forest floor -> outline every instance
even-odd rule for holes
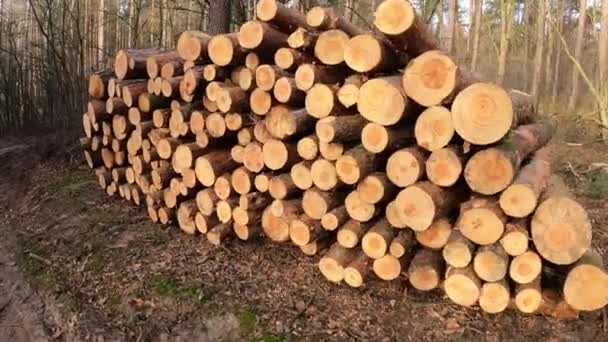
[[[102,194],[91,172],[79,163],[62,163],[38,157],[34,149],[17,142],[1,140],[0,145],[0,281],[0,341],[251,341],[311,340],[396,341],[484,340],[491,341],[608,341],[608,311],[581,314],[580,319],[568,322],[510,311],[497,315],[486,314],[477,308],[465,309],[452,304],[440,292],[422,293],[409,289],[404,281],[382,282],[372,279],[360,290],[327,283],[316,269],[317,257],[305,257],[291,246],[258,241],[247,243],[229,243],[214,248],[200,236],[186,236],[175,226],[164,228],[149,221],[144,211]],[[589,211],[594,227],[594,247],[608,258],[608,174],[599,163],[608,163],[608,148],[574,129],[559,135],[559,154],[554,165]]]

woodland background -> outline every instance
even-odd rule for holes
[[[86,79],[91,72],[110,66],[115,53],[121,48],[174,47],[178,36],[184,30],[194,29],[215,33],[233,31],[244,22],[255,17],[255,0],[0,0],[0,133],[66,129],[75,132],[85,107]],[[601,127],[608,127],[608,0],[411,0],[420,15],[429,25],[445,50],[450,51],[458,60],[482,78],[531,93],[545,111],[576,117],[599,133]],[[303,11],[317,5],[334,5],[346,17],[359,26],[372,28],[374,9],[381,0],[285,0],[289,6],[298,7]]]

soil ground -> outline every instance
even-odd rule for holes
[[[276,245],[263,240],[246,243],[229,242],[220,247],[213,247],[200,236],[185,236],[175,225],[165,228],[150,222],[144,211],[102,194],[91,172],[79,162],[60,162],[37,157],[35,150],[19,142],[1,140],[0,145],[0,289],[0,341],[281,341],[285,340],[402,341],[482,340],[487,341],[608,341],[608,321],[605,311],[581,314],[577,321],[562,321],[510,311],[497,315],[486,314],[477,308],[465,309],[449,303],[440,292],[421,293],[408,288],[405,281],[381,282],[371,278],[361,290],[328,283],[315,268],[319,257],[305,257],[290,245]],[[608,163],[608,148],[578,133],[562,132],[555,167],[589,211],[594,225],[594,247],[606,258],[608,254],[608,174],[599,163]]]

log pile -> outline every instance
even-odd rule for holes
[[[536,112],[527,94],[480,81],[458,66],[452,57],[440,50],[407,0],[384,0],[376,8],[373,33],[350,24],[331,8],[314,7],[305,15],[274,0],[259,0],[256,19],[245,23],[238,32],[212,36],[196,31],[183,32],[175,50],[121,50],[116,57],[114,70],[100,72],[90,77],[88,109],[82,117],[85,136],[81,141],[88,165],[95,169],[99,184],[104,191],[145,207],[152,221],[166,225],[174,221],[185,234],[200,234],[216,246],[230,239],[259,241],[260,237],[279,243],[293,244],[306,255],[319,255],[319,272],[330,281],[360,288],[373,276],[385,281],[404,279],[418,291],[429,291],[442,287],[450,300],[464,306],[478,305],[486,312],[497,313],[510,308],[562,318],[576,318],[578,311],[602,309],[608,302],[608,278],[598,257],[591,249],[591,223],[584,208],[557,183],[551,183],[549,142],[556,124]]]

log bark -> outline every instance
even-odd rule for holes
[[[566,277],[563,288],[563,293],[566,303],[576,310],[587,311],[591,311],[596,310],[608,305],[608,276],[604,268],[601,256],[589,249],[571,268]]]
[[[344,193],[335,193],[325,192],[315,187],[312,187],[304,192],[302,200],[302,207],[305,213],[310,217],[314,219],[319,220],[328,212],[337,207],[344,201]]]
[[[298,50],[290,48],[281,48],[274,54],[274,61],[277,66],[282,69],[286,71],[295,71],[299,65],[306,63],[310,63],[314,60],[312,56]]]
[[[370,260],[364,253],[359,253],[357,257],[351,261],[348,265],[344,270],[344,280],[346,284],[352,287],[357,288],[361,287],[366,279],[369,272]]]
[[[303,91],[307,91],[315,85],[320,83],[325,84],[334,84],[341,83],[348,74],[348,70],[339,66],[327,66],[316,64],[302,64],[297,69],[295,75],[296,86]]]
[[[176,50],[166,50],[160,52],[157,54],[147,57],[146,62],[146,69],[148,78],[153,79],[160,76],[160,71],[162,67],[166,64],[174,62],[180,62],[181,58]]]
[[[240,27],[240,31],[238,33],[238,39],[240,46],[250,50],[263,51],[267,53],[275,51],[282,47],[287,47],[287,35],[279,31],[266,23],[253,20],[247,22]]]
[[[93,98],[100,100],[105,100],[108,96],[107,88],[109,80],[114,76],[113,72],[108,69],[103,70],[93,74],[89,77],[88,90],[88,94]]]
[[[333,209],[329,212],[324,215],[321,219],[321,224],[324,229],[329,231],[333,231],[342,226],[347,222],[350,218],[347,211],[345,206],[340,206]]]
[[[179,227],[180,227],[183,232],[190,235],[194,235],[197,231],[195,223],[195,217],[198,210],[195,200],[190,200],[181,203],[178,209],[176,214]]]
[[[310,132],[313,128],[315,124],[315,119],[309,115],[305,109],[296,109],[280,105],[272,108],[265,119],[265,124],[266,128],[271,135],[277,139],[283,140],[289,137],[300,135]]]
[[[412,254],[416,245],[416,241],[412,230],[400,230],[391,242],[389,249],[389,254],[398,259],[402,257],[407,254]]]
[[[344,202],[348,213],[351,218],[360,222],[367,222],[373,219],[378,213],[377,207],[362,200],[361,199],[359,194],[356,190],[349,193]]]
[[[360,73],[372,74],[392,71],[403,67],[407,61],[399,55],[392,45],[385,37],[379,35],[368,33],[353,36],[348,42],[344,50],[344,61],[350,68]]]
[[[313,241],[323,230],[320,224],[320,221],[311,218],[304,214],[298,218],[291,221],[289,229],[290,240],[297,246],[303,246]]]
[[[280,77],[276,82],[274,86],[273,93],[274,97],[280,102],[291,106],[300,107],[304,106],[305,102],[306,93],[298,89],[296,83],[295,79],[290,77]]]
[[[363,31],[335,12],[334,8],[326,7],[321,7],[317,6],[309,10],[306,16],[306,21],[309,26],[317,30],[324,31],[335,29],[340,29],[350,36],[354,36],[363,33]]]
[[[262,217],[262,227],[266,236],[273,241],[278,242],[285,242],[289,240],[289,227],[292,221],[298,218],[301,213],[301,209],[296,202],[284,201],[280,202],[281,209],[277,215],[272,205],[268,206],[264,211]]]
[[[387,254],[391,242],[394,237],[396,232],[383,217],[377,222],[375,223],[363,237],[361,241],[361,246],[364,253],[372,259],[378,259]]]
[[[476,192],[487,195],[492,195],[500,192],[506,189],[513,181],[522,164],[523,160],[533,152],[537,150],[549,142],[555,130],[555,124],[550,121],[541,121],[534,124],[520,126],[509,135],[500,145],[483,150],[473,155],[466,165],[464,173],[465,179],[470,188]]]
[[[206,236],[208,241],[213,245],[218,246],[224,241],[230,237],[232,232],[232,224],[228,223],[223,223],[214,227],[208,232]]]
[[[318,37],[318,33],[300,27],[291,33],[288,38],[287,42],[290,48],[295,49],[302,51],[311,51],[316,43]]]
[[[335,242],[330,248],[326,254],[319,260],[319,268],[323,276],[330,282],[339,283],[344,279],[344,270],[357,256],[355,249],[346,249]]]
[[[500,205],[506,214],[513,217],[521,218],[526,217],[531,214],[536,208],[541,195],[544,190],[547,186],[551,173],[551,154],[550,147],[546,147],[538,150],[528,164],[523,167],[511,185],[503,191],[500,197]]]
[[[148,49],[143,49],[139,50],[133,49],[126,49],[118,51],[115,59],[114,68],[115,73],[118,80],[142,78],[146,78],[147,74],[146,67],[146,61],[148,57],[158,54],[161,50],[153,48]]]
[[[224,113],[233,112],[245,112],[249,110],[249,103],[247,93],[239,87],[234,86],[232,87],[223,87],[222,90],[217,93],[216,100],[217,105],[219,110]]]
[[[142,93],[138,98],[138,107],[142,112],[147,113],[152,112],[157,109],[162,109],[168,107],[170,103],[169,99],[151,94],[147,93]]]
[[[528,250],[530,237],[528,232],[528,228],[529,224],[527,219],[522,219],[514,221],[508,222],[506,225],[505,231],[503,235],[500,240],[501,244],[507,253],[511,256],[515,257],[520,255],[524,253]]]

